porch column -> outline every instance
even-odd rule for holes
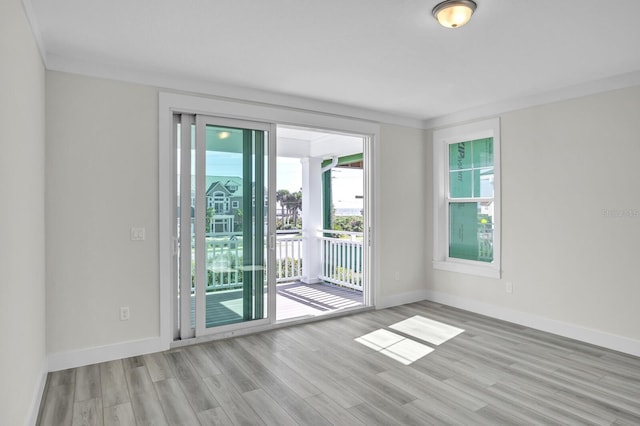
[[[305,283],[316,283],[320,282],[318,277],[322,271],[321,258],[321,248],[318,230],[322,229],[323,224],[322,219],[322,183],[321,158],[302,158],[302,207],[303,223],[302,235],[303,239],[302,260],[302,277],[301,281]]]

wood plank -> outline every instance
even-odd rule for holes
[[[134,414],[131,403],[127,403],[108,407],[103,409],[104,415],[104,426],[126,426],[133,425],[136,423]]]
[[[256,389],[242,394],[242,396],[262,419],[267,425],[276,425],[285,426],[289,425],[293,426],[297,426],[298,424],[282,407],[262,389]]]
[[[258,407],[252,407],[240,394],[232,383],[228,380],[224,374],[208,377],[204,379],[205,383],[215,397],[219,402],[227,415],[235,425],[263,425],[264,423],[253,409]]]
[[[154,382],[174,377],[174,374],[169,365],[165,357],[165,353],[154,353],[150,354],[144,355],[144,363],[148,370],[151,380]]]
[[[101,387],[101,391],[103,402],[103,407],[109,407],[130,402],[129,392],[128,389],[121,360],[117,360],[99,364]]]
[[[243,393],[252,390],[258,389],[258,387],[246,372],[238,366],[234,359],[233,355],[230,355],[222,349],[221,342],[213,342],[203,347],[218,364],[221,365],[221,369],[230,381],[236,388],[238,392]]]
[[[346,409],[323,393],[322,393],[306,398],[307,403],[314,408],[332,424],[337,426],[342,425],[347,426],[364,424],[354,416]]]
[[[349,408],[348,410],[350,414],[359,419],[359,421],[367,425],[393,426],[397,425],[399,426],[403,424],[397,421],[382,411],[366,403],[362,403]]]
[[[187,351],[173,351],[166,354],[166,358],[170,366],[175,373],[175,376],[190,405],[196,413],[214,408],[220,405],[207,387],[187,356]]]
[[[99,365],[95,364],[78,368],[76,372],[75,391],[75,401],[77,402],[102,397],[100,374],[100,370]]]
[[[72,426],[104,426],[103,417],[102,399],[97,398],[74,402]]]
[[[219,367],[211,358],[201,345],[196,345],[185,348],[185,352],[191,363],[197,371],[198,375],[203,378],[209,377],[222,373]]]
[[[49,425],[63,426],[72,424],[74,399],[74,383],[61,379],[62,385],[49,386],[44,401],[44,406],[42,411],[42,415],[40,419],[40,424],[44,426]]]
[[[217,426],[215,425],[225,426],[233,423],[222,407],[217,407],[199,413],[197,414],[201,424],[206,425]]]
[[[178,424],[186,426],[199,426],[200,422],[195,414],[179,384],[176,378],[159,381],[154,383],[163,410],[166,418],[169,424]]]
[[[165,416],[160,402],[155,394],[151,395],[146,393],[138,393],[131,396],[131,404],[137,425],[161,426],[165,425],[169,425]]]
[[[145,366],[141,366],[126,370],[125,374],[130,394],[132,407],[136,420],[137,424],[150,425],[164,425],[168,423],[164,413],[153,383]]]

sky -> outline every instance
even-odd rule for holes
[[[363,183],[362,170],[356,169],[334,168],[332,171],[332,192],[334,207],[337,209],[363,209],[363,200],[355,197],[363,195]],[[302,168],[300,159],[292,158],[278,157],[277,166],[277,190],[285,189],[291,192],[299,191],[302,186]]]

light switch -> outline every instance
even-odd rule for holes
[[[130,231],[130,237],[131,241],[144,241],[145,239],[145,228],[143,227],[132,227]]]

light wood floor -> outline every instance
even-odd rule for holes
[[[404,306],[352,315],[268,332],[53,373],[49,377],[39,419],[41,425],[153,425],[171,424],[306,425],[489,424],[569,424],[640,425],[640,358],[634,357],[429,302],[421,302]],[[388,326],[417,315],[466,330],[438,346],[429,354],[407,366],[355,341],[358,337],[380,329],[400,333]]]

